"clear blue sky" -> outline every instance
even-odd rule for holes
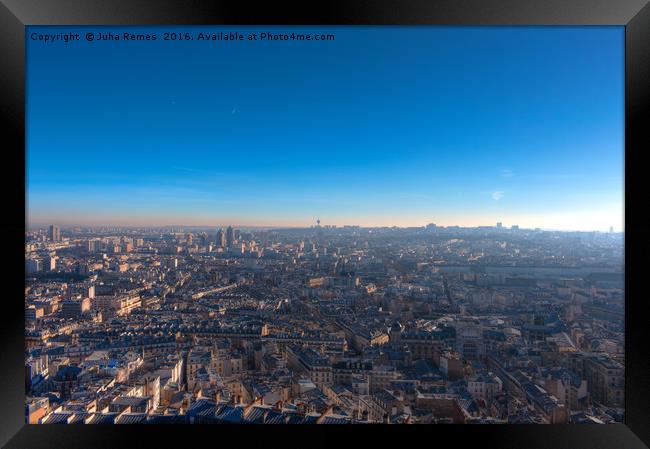
[[[491,225],[496,222],[554,229],[602,230],[623,228],[624,132],[624,29],[620,27],[246,27],[202,28],[206,31],[332,32],[335,42],[87,42],[82,38],[87,31],[124,32],[127,28],[30,27],[27,36],[27,183],[29,223],[167,225],[310,225],[319,217],[323,224],[400,225]],[[30,33],[72,31],[81,32],[81,42],[45,44],[29,40]],[[167,28],[129,28],[133,32],[164,32]],[[173,31],[199,31],[180,27]]]

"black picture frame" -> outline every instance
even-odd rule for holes
[[[0,443],[10,447],[50,448],[55,447],[116,447],[149,444],[151,439],[174,446],[192,444],[197,438],[208,438],[208,444],[223,444],[224,437],[236,444],[285,445],[342,444],[354,436],[366,440],[396,444],[413,444],[417,439],[431,445],[441,444],[442,439],[505,448],[535,447],[570,448],[640,448],[650,445],[650,418],[648,412],[650,359],[646,347],[649,334],[643,304],[643,258],[648,252],[648,223],[642,216],[644,203],[643,152],[649,148],[647,110],[650,79],[650,6],[646,0],[613,1],[609,0],[505,0],[374,1],[352,0],[328,2],[314,1],[297,5],[279,2],[251,5],[246,2],[87,0],[2,0],[0,7],[0,46],[3,62],[0,66],[0,87],[2,91],[3,155],[6,165],[2,178],[5,210],[0,219],[0,227],[6,240],[7,266],[3,303],[0,361]],[[25,220],[25,27],[31,25],[243,25],[247,24],[292,25],[617,25],[625,26],[625,123],[626,345],[625,423],[601,426],[560,425],[462,426],[257,426],[118,426],[25,426],[24,365],[24,313],[20,287]]]

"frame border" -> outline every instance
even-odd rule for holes
[[[74,447],[134,445],[140,436],[150,440],[156,434],[160,442],[186,444],[188,435],[183,426],[122,426],[119,433],[111,426],[77,426],[73,432],[66,426],[30,426],[24,424],[23,346],[24,328],[22,304],[18,299],[23,293],[12,279],[21,277],[24,257],[25,188],[16,190],[16,185],[25,185],[25,27],[31,25],[442,25],[615,25],[625,27],[625,198],[638,209],[625,208],[625,236],[634,243],[625,247],[626,269],[625,424],[606,426],[436,426],[434,431],[425,426],[350,426],[336,427],[336,433],[319,426],[309,428],[293,426],[286,436],[312,442],[339,441],[353,437],[399,441],[417,436],[436,442],[440,439],[469,440],[483,445],[504,447],[538,447],[641,448],[650,445],[650,431],[647,401],[650,397],[650,361],[644,344],[650,337],[642,305],[641,259],[650,250],[649,240],[644,232],[650,227],[650,220],[641,218],[639,208],[644,185],[641,153],[650,146],[646,116],[650,84],[650,8],[647,0],[612,1],[608,0],[455,0],[411,0],[398,2],[357,0],[305,3],[297,7],[284,2],[251,6],[245,3],[168,0],[150,1],[102,0],[0,0],[0,49],[6,62],[0,66],[0,88],[3,94],[2,117],[7,126],[5,156],[9,163],[10,175],[1,177],[10,212],[0,218],[0,230],[8,238],[10,272],[2,331],[3,349],[0,353],[0,393],[6,405],[0,409],[0,443],[9,447],[50,447],[54,444]],[[226,436],[242,443],[250,440],[246,426],[232,426],[215,434],[215,426],[193,426],[192,434],[203,437]],[[263,442],[286,444],[282,434],[288,426],[262,426],[254,431]]]

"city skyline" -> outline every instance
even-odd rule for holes
[[[608,233],[624,233],[624,230],[616,230],[613,226],[606,230],[588,230],[543,228],[538,226],[522,226],[517,223],[512,224],[500,222],[490,224],[486,223],[473,225],[445,224],[430,222],[425,224],[404,226],[394,225],[363,225],[351,222],[339,223],[328,223],[316,224],[316,219],[311,223],[301,225],[243,224],[232,222],[223,222],[192,224],[173,222],[152,224],[114,223],[105,223],[93,224],[74,222],[57,222],[54,226],[64,226],[64,228],[75,228],[79,227],[96,228],[110,227],[130,229],[149,228],[155,229],[160,228],[216,229],[225,229],[229,227],[245,229],[263,229],[270,230],[315,228],[319,226],[325,228],[335,228],[358,227],[366,229],[381,229],[392,228],[403,229],[424,228],[431,224],[440,229],[451,228],[464,228],[468,229],[483,228],[491,228],[505,230],[515,229],[520,230],[536,230],[548,232],[576,232],[589,233],[593,232]],[[52,227],[52,222],[30,223],[27,228],[33,230]]]
[[[422,226],[431,221],[443,226],[485,226],[500,221],[526,228],[589,231],[623,231],[623,203],[623,27],[535,27],[416,27],[317,27],[336,36],[335,42],[298,42],[219,44],[147,42],[41,43],[28,40],[27,83],[27,220],[31,223],[138,225],[211,225],[218,222],[255,226],[308,226],[319,216],[330,224],[370,226]],[[248,32],[261,28],[237,27]]]

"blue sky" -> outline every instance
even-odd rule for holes
[[[602,230],[623,228],[624,132],[624,31],[622,27],[202,27],[203,31],[278,32],[324,32],[336,34],[335,42],[164,42],[85,42],[83,34],[110,28],[64,27],[30,27],[27,44],[27,206],[29,223],[167,225],[310,225],[319,217],[324,224],[397,225],[488,225],[496,223],[553,229]],[[72,31],[81,32],[81,42],[44,44],[29,39],[30,33]],[[113,28],[112,32],[164,32],[171,28]],[[199,28],[179,27],[175,31],[199,32]]]

